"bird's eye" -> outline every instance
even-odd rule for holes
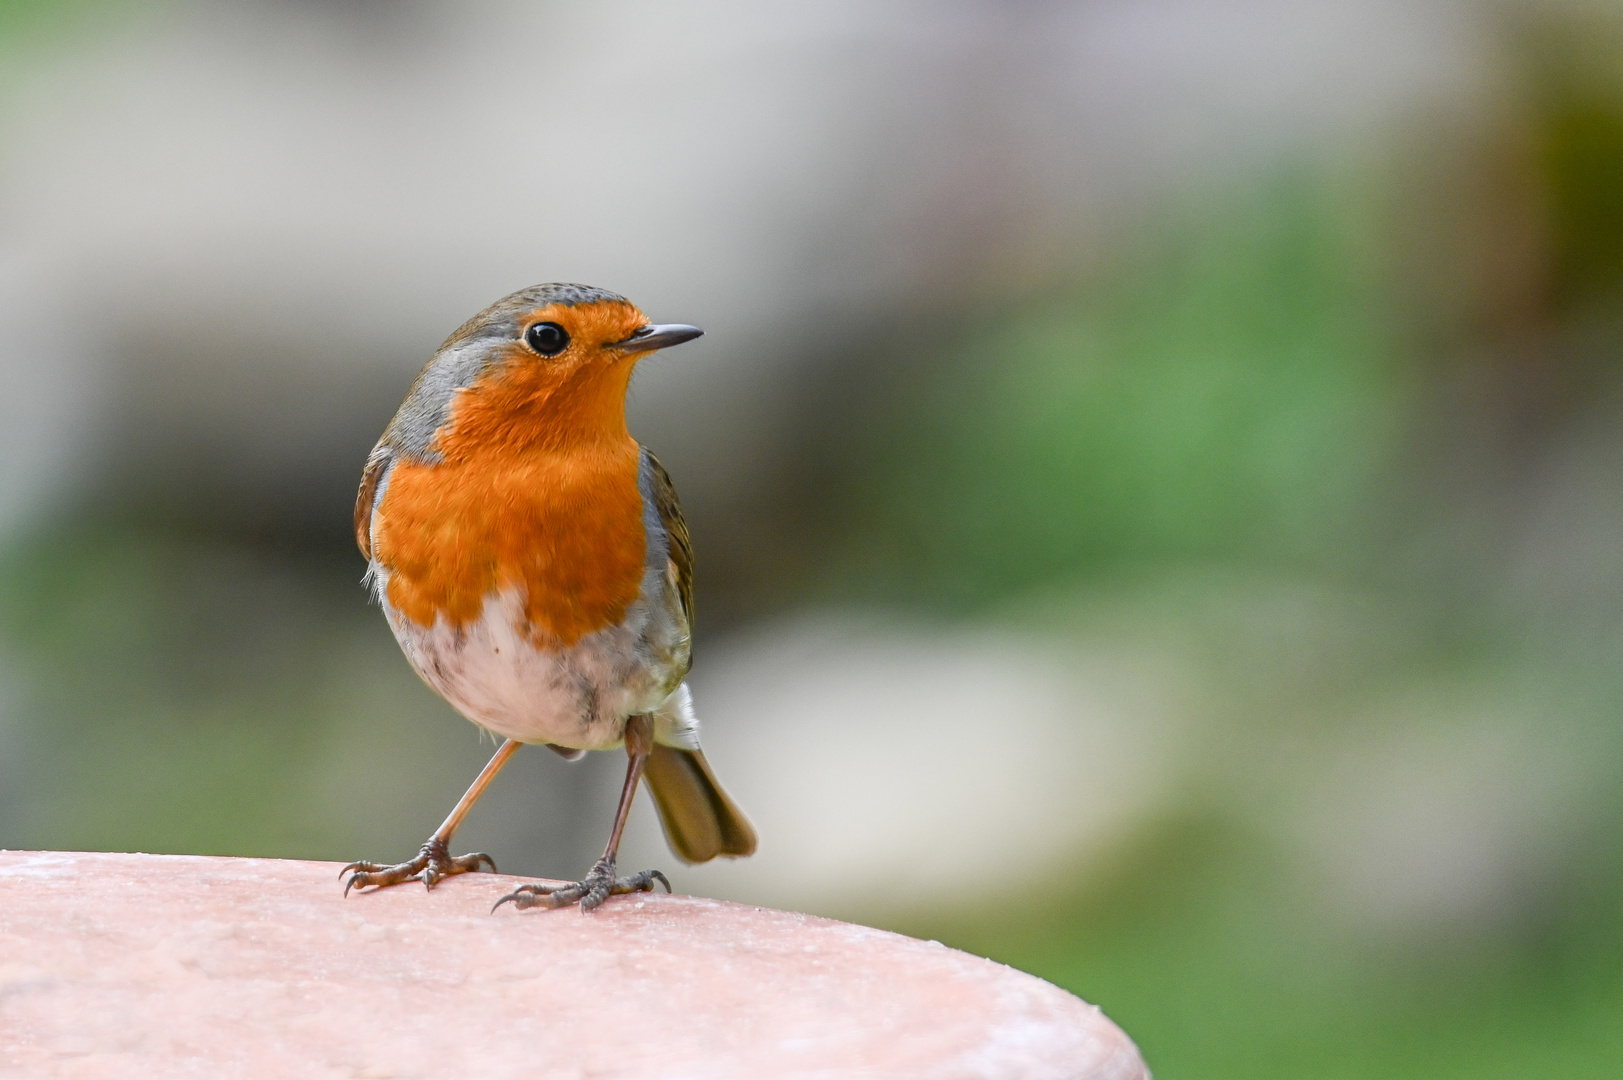
[[[527,345],[537,353],[546,356],[555,356],[567,348],[570,341],[569,334],[559,325],[552,322],[539,322],[528,327],[524,335]]]

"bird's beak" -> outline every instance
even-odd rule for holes
[[[694,326],[683,324],[648,324],[641,327],[628,338],[616,343],[609,347],[628,352],[647,352],[674,346],[702,336],[703,331]]]

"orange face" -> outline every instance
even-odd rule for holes
[[[433,446],[449,460],[468,455],[485,455],[494,448],[547,445],[564,451],[604,439],[626,439],[624,400],[632,369],[641,354],[611,348],[647,322],[640,310],[625,302],[606,302],[582,305],[551,305],[531,311],[520,323],[520,339],[500,346],[498,371],[460,392]],[[568,336],[566,348],[554,355],[540,355],[526,342],[532,328],[549,324],[561,328]]]
[[[640,352],[611,348],[647,323],[641,312],[626,302],[538,307],[521,320],[518,341],[497,343],[492,371],[456,394],[432,445],[444,459],[431,465],[402,460],[395,466],[375,515],[375,556],[389,570],[388,599],[406,618],[427,627],[440,618],[459,628],[480,616],[487,597],[501,590],[521,589],[530,638],[538,645],[571,646],[585,634],[620,623],[639,593],[646,547],[638,479],[640,451],[624,425],[624,395]],[[550,356],[536,350],[558,343],[558,335],[544,324],[561,330],[568,341]]]

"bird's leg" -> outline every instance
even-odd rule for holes
[[[497,871],[493,859],[484,852],[452,857],[449,853],[450,839],[468,812],[502,768],[522,744],[510,738],[504,742],[439,827],[422,846],[417,856],[409,861],[389,866],[364,861],[351,863],[340,871],[340,876],[353,873],[345,887],[345,895],[351,888],[384,887],[413,879],[420,880],[430,889],[442,878],[479,869],[487,864],[491,872]]]
[[[520,909],[536,906],[561,907],[579,901],[582,912],[588,912],[600,905],[609,895],[652,890],[656,880],[670,893],[671,887],[664,874],[657,870],[648,870],[626,877],[616,877],[616,858],[621,837],[643,770],[653,746],[653,725],[650,716],[640,714],[628,718],[625,733],[625,745],[628,756],[627,772],[609,841],[602,857],[581,881],[562,885],[540,884],[522,886],[498,901],[496,907],[510,901]]]

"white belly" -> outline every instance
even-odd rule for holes
[[[626,718],[641,713],[655,714],[657,740],[675,745],[697,747],[697,727],[682,678],[687,666],[685,627],[670,626],[659,607],[640,598],[620,625],[589,634],[570,647],[555,650],[535,647],[519,629],[524,623],[522,597],[510,591],[488,597],[480,618],[458,630],[441,621],[426,629],[404,618],[388,603],[384,581],[378,590],[387,618],[407,658],[422,678],[470,720],[505,738],[582,749],[608,749],[622,742]]]

